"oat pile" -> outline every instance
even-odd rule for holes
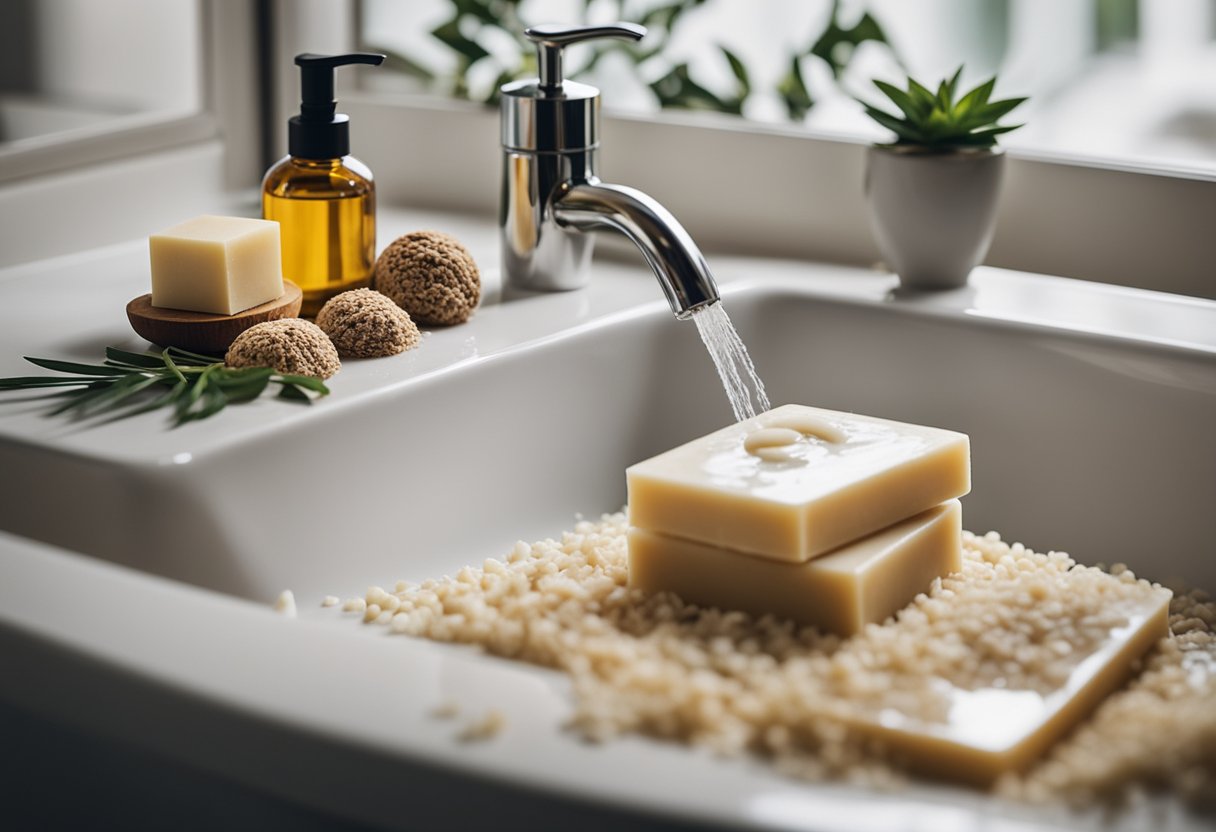
[[[392,593],[376,586],[343,607],[397,633],[480,645],[493,654],[562,669],[572,676],[576,697],[572,727],[592,741],[632,732],[703,747],[725,755],[752,754],[768,759],[787,774],[883,785],[905,778],[879,744],[847,727],[846,718],[890,707],[928,722],[942,718],[945,705],[934,684],[941,678],[964,690],[996,684],[1045,690],[1067,676],[1092,641],[1119,619],[1119,604],[1152,591],[1150,585],[1118,567],[1109,573],[1077,565],[1063,553],[1038,554],[996,536],[964,534],[963,571],[940,581],[892,620],[845,640],[775,619],[695,607],[666,592],[650,596],[628,588],[624,514],[579,524],[559,540],[517,544],[506,558],[416,585],[399,581]],[[996,787],[1001,794],[1038,802],[1126,797],[1130,788],[1163,787],[1197,800],[1216,792],[1216,605],[1199,593],[1173,599],[1170,623],[1174,635],[1151,650],[1142,672],[1025,775],[1005,777]]]

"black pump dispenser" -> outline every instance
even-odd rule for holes
[[[346,156],[350,151],[349,132],[349,116],[337,114],[334,90],[334,72],[337,67],[352,64],[380,65],[384,60],[385,55],[370,53],[354,53],[330,56],[308,53],[296,55],[295,62],[301,69],[301,101],[300,114],[289,119],[288,146],[290,156],[308,159],[331,159]]]

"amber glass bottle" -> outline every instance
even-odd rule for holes
[[[333,78],[335,67],[353,63],[380,64],[383,55],[358,53],[334,56],[300,54],[294,61],[301,69],[301,113],[289,120],[289,154],[268,170],[262,184],[262,217],[280,222],[283,276],[299,286],[303,293],[302,315],[314,317],[326,300],[343,291],[369,285],[375,256],[375,187],[370,169],[350,154],[349,117],[336,113]]]
[[[280,222],[283,275],[303,290],[302,315],[314,316],[326,300],[339,292],[369,285],[375,256],[375,192],[371,171],[353,156],[315,160],[288,156],[271,168],[264,179],[262,197],[263,218]]]

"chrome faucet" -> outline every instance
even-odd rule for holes
[[[676,317],[685,319],[696,309],[719,300],[717,288],[702,253],[675,217],[654,199],[635,189],[602,183],[596,175],[599,141],[600,92],[595,87],[562,79],[563,48],[569,44],[597,38],[641,39],[646,30],[637,24],[619,23],[602,26],[545,25],[528,28],[524,34],[538,46],[538,78],[506,84],[501,89],[503,168],[500,214],[502,263],[507,286],[532,291],[559,291],[579,288],[588,284],[594,236],[584,232],[609,229],[622,233],[638,246],[656,275]]]

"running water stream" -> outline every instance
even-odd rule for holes
[[[695,309],[690,315],[712,359],[728,397],[736,420],[741,421],[752,417],[771,408],[765,389],[745,346],[738,335],[721,301]]]

